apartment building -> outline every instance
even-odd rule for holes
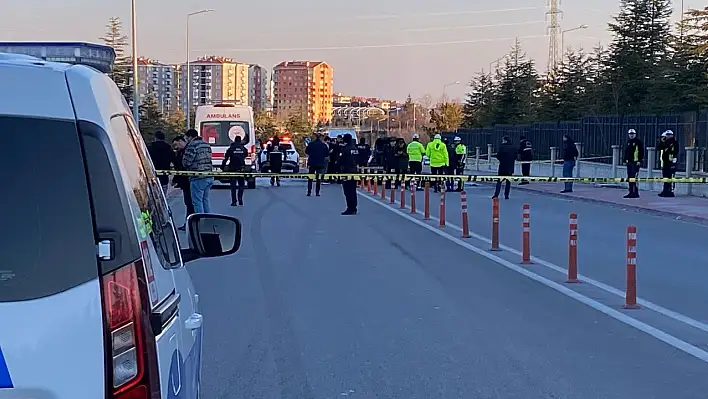
[[[268,70],[262,66],[253,64],[249,66],[249,96],[254,112],[264,112],[271,108],[269,95],[270,93],[270,81]]]
[[[138,86],[140,102],[142,103],[146,97],[150,96],[154,97],[158,104],[160,111],[164,114],[169,113],[175,109],[177,98],[175,71],[174,65],[165,64],[149,58],[138,57]]]
[[[191,79],[191,109],[201,105],[224,102],[249,105],[249,65],[237,62],[230,58],[211,56],[206,56],[190,62],[190,70],[187,74],[187,63],[180,65],[180,96],[180,106],[185,113],[188,109],[187,98],[187,79]]]
[[[293,115],[300,115],[305,116],[314,123],[322,122],[327,123],[332,121],[333,68],[323,61],[288,61],[279,63],[273,70],[274,92],[273,109],[278,121],[283,122]]]

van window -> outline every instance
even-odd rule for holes
[[[0,170],[4,170],[0,211],[3,233],[0,243],[0,302],[27,300],[41,298],[62,292],[94,279],[99,275],[92,215],[82,150],[75,121],[69,121],[7,116],[0,116],[0,136],[8,146],[0,158]]]
[[[203,140],[213,146],[229,146],[233,140],[237,135],[241,137],[244,145],[250,142],[250,130],[249,123],[245,121],[206,121],[201,123],[200,130],[200,134]]]
[[[135,131],[131,120],[123,116],[116,116],[111,121],[111,125],[116,137],[116,145],[125,166],[128,179],[132,186],[143,218],[141,222],[145,224],[146,230],[155,249],[159,256],[161,265],[167,269],[180,266],[179,245],[172,223],[172,219],[164,199],[161,187],[143,141]]]

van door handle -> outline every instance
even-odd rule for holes
[[[186,321],[185,319],[185,327],[189,330],[194,330],[198,329],[202,327],[203,320],[203,316],[201,314],[197,313],[193,313]]]
[[[150,315],[150,320],[152,329],[155,336],[159,335],[178,312],[181,296],[173,291],[173,293],[153,310]]]

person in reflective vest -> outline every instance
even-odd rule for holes
[[[641,166],[644,156],[644,144],[637,136],[635,129],[629,129],[628,134],[628,141],[625,147],[624,155],[624,159],[627,169],[627,174],[628,178],[634,178],[638,177]],[[639,193],[638,184],[635,182],[629,182],[629,193],[623,197],[626,198],[639,198]]]
[[[426,154],[430,161],[431,173],[434,175],[444,175],[449,165],[449,159],[447,147],[443,142],[440,134],[436,134],[433,140],[428,143],[426,147]],[[439,182],[435,181],[433,184],[434,191],[438,192],[440,187]]]
[[[420,143],[418,134],[413,134],[412,141],[408,144],[406,149],[407,151],[409,163],[409,168],[411,173],[418,175],[422,174],[423,162],[423,157],[425,154],[425,147]],[[417,191],[421,191],[424,189],[417,184]]]
[[[663,178],[673,178],[676,172],[679,151],[678,144],[674,136],[673,131],[667,129],[662,135],[657,147],[658,152],[661,165],[662,175]],[[674,197],[675,195],[673,191],[673,183],[664,183],[662,192],[658,194],[661,197]]]
[[[466,145],[462,144],[460,137],[454,137],[454,145],[456,157],[455,174],[461,176],[463,176],[467,158],[467,149]],[[464,184],[463,180],[459,180],[458,185],[456,191],[461,192],[463,189]]]

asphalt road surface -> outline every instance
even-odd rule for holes
[[[511,398],[622,398],[705,398],[708,391],[708,363],[605,314],[454,242],[459,233],[447,227],[450,237],[436,233],[371,200],[368,194],[360,193],[358,216],[339,216],[345,205],[339,185],[324,186],[322,197],[305,197],[305,182],[289,181],[276,189],[259,184],[259,189],[246,191],[246,207],[230,207],[228,190],[212,190],[212,211],[239,217],[245,228],[240,252],[228,257],[196,262],[188,267],[200,296],[200,309],[205,318],[202,393],[203,398]],[[549,260],[561,262],[563,236],[569,204],[539,195],[532,204],[532,220],[538,251],[548,251]],[[583,205],[580,214],[582,244],[601,239],[599,245],[613,245],[626,220],[611,218],[618,210]],[[592,266],[617,279],[606,256],[621,271],[623,253],[608,246],[607,252],[582,250],[582,273]],[[678,221],[640,219],[640,259],[645,259],[650,228],[672,226]],[[481,232],[488,232],[488,188],[481,188],[477,200],[480,216],[472,225]],[[514,199],[502,205],[503,216],[520,220],[521,193],[514,193]],[[503,223],[503,242],[513,246],[517,240],[510,220]],[[664,267],[666,277],[684,257],[680,248],[674,248],[672,262],[654,268]],[[184,218],[180,198],[171,201],[176,219]],[[607,237],[593,235],[591,225],[607,226]],[[686,225],[680,234],[688,234],[693,225]],[[691,294],[675,288],[676,296]],[[549,236],[541,237],[543,223]],[[641,268],[642,278],[651,274]],[[700,263],[681,267],[698,268]],[[625,312],[648,312],[644,309]]]

